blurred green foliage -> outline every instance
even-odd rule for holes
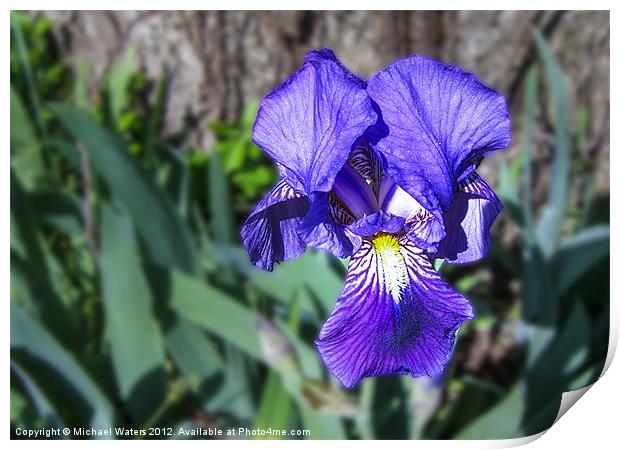
[[[342,288],[346,262],[313,251],[268,273],[252,268],[239,242],[238,227],[255,201],[276,181],[276,170],[251,141],[251,129],[258,105],[249,103],[238,123],[210,123],[218,141],[208,153],[162,134],[170,72],[153,84],[135,65],[135,50],[128,47],[125,59],[108,73],[94,95],[88,93],[89,69],[71,70],[55,45],[48,19],[13,12],[11,22],[11,427],[39,426],[217,428],[309,429],[311,438],[508,438],[538,433],[553,424],[562,392],[589,384],[599,377],[607,354],[609,311],[609,198],[595,193],[593,167],[576,152],[587,136],[587,111],[581,109],[576,131],[569,124],[566,84],[558,63],[539,33],[534,36],[541,57],[526,78],[522,124],[524,145],[510,164],[503,163],[498,190],[507,210],[494,230],[492,253],[486,261],[472,267],[440,267],[444,276],[473,301],[477,317],[462,328],[453,360],[441,380],[389,377],[365,380],[357,390],[346,391],[325,371],[312,342]],[[538,208],[533,200],[534,129],[544,101],[539,92],[544,73],[554,113],[553,154],[547,200]],[[477,369],[464,362],[478,358],[484,364]],[[517,240],[506,239],[508,229],[517,230]],[[577,179],[584,180],[585,191],[575,189]],[[495,357],[483,342],[493,341]]]

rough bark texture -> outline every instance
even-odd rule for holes
[[[509,97],[513,119],[515,147],[520,143],[520,122],[523,84],[528,68],[538,60],[532,37],[532,28],[538,28],[546,36],[567,75],[573,121],[578,106],[587,106],[590,116],[589,144],[577,151],[586,152],[597,161],[599,187],[609,189],[609,12],[485,11],[434,11],[414,12],[346,11],[158,12],[121,11],[117,12],[46,12],[55,22],[57,32],[72,63],[85,62],[94,68],[95,80],[100,79],[109,67],[120,60],[130,45],[139,48],[139,62],[153,79],[159,77],[165,65],[174,70],[167,111],[166,132],[175,133],[191,122],[196,143],[208,148],[213,141],[205,124],[215,119],[234,120],[247,101],[259,99],[298,67],[306,50],[330,46],[352,71],[366,77],[398,58],[415,53],[430,55],[451,64],[457,64],[474,73],[487,84],[505,93]],[[538,142],[536,157],[544,160],[552,121],[550,111],[540,111],[541,124],[535,136]]]

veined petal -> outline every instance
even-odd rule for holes
[[[343,224],[336,221],[330,212],[331,207],[329,201],[328,194],[323,192],[314,192],[310,198],[310,209],[299,225],[298,232],[299,237],[307,246],[328,251],[338,258],[347,258],[357,251],[361,244],[361,238],[347,229]]]
[[[378,198],[383,171],[379,156],[368,142],[366,139],[359,139],[349,157],[348,161],[351,165],[366,181],[374,193]]]
[[[390,233],[398,233],[402,231],[406,220],[401,217],[390,214],[383,211],[380,211],[364,217],[349,225],[347,228],[359,236],[365,237],[369,237],[381,232]]]
[[[300,219],[305,215],[309,207],[307,198],[295,192],[285,179],[281,179],[274,187],[256,206],[241,228],[241,238],[253,264],[265,270],[272,271],[274,263],[296,258],[304,252],[305,246],[298,236],[297,231]]]
[[[253,141],[275,160],[287,168],[292,186],[309,194],[315,191],[326,192],[330,190],[337,174],[347,160],[353,145],[366,129],[376,121],[377,115],[374,111],[365,90],[366,83],[348,72],[339,62],[331,50],[309,52],[301,69],[262,100],[253,131]]]
[[[490,229],[496,218],[503,208],[501,201],[486,182],[474,172],[466,181],[460,184],[457,192],[454,197],[453,203],[445,218],[447,234],[440,244],[439,251],[435,257],[442,258],[451,263],[460,264],[475,262],[486,256],[490,240]]]
[[[444,212],[448,209],[457,183],[467,177],[473,170],[477,161],[485,152],[508,147],[511,139],[509,117],[506,102],[502,95],[484,85],[473,75],[423,56],[414,56],[396,62],[377,74],[369,81],[367,90],[374,101],[379,105],[388,134],[376,143],[376,148],[387,161],[386,173],[435,216],[428,198],[430,188]]]
[[[433,209],[434,214],[430,212],[396,183],[388,178],[384,177],[381,186],[379,197],[379,202],[382,210],[394,215],[405,219],[407,225],[406,229],[409,239],[419,248],[431,253],[436,252],[440,241],[444,238],[445,234],[443,223],[443,217],[438,207]]]
[[[415,377],[424,375],[435,376],[443,370],[453,351],[455,333],[464,321],[473,317],[469,302],[440,278],[425,255],[405,238],[397,239],[390,235],[380,235],[371,242],[365,241],[350,262],[344,290],[329,318],[322,327],[316,344],[325,365],[345,387],[354,387],[364,377],[386,375],[396,373],[408,373]]]

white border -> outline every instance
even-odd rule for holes
[[[620,397],[618,363],[610,365],[617,348],[619,319],[618,290],[612,282],[611,292],[611,316],[609,353],[606,367],[607,371],[578,402],[578,406],[572,408],[539,439],[540,435],[514,440],[492,441],[393,441],[388,444],[397,448],[436,449],[458,448],[471,449],[505,448],[518,446],[534,441],[529,448],[540,450],[580,448],[587,446],[594,448],[609,448],[611,442],[618,442],[616,431],[617,423],[616,402]],[[144,1],[110,0],[96,4],[89,2],[88,6],[82,1],[59,1],[54,3],[39,1],[15,1],[9,0],[4,25],[0,30],[4,53],[4,69],[0,74],[4,87],[0,94],[0,104],[4,105],[5,114],[0,126],[5,145],[2,154],[5,173],[2,182],[1,206],[6,215],[2,223],[2,272],[0,276],[3,292],[8,293],[10,289],[9,261],[10,240],[9,197],[10,183],[7,171],[10,164],[9,140],[10,132],[9,72],[8,63],[10,30],[8,9],[127,9],[151,9],[159,5]],[[321,0],[296,2],[292,4],[281,1],[261,1],[256,8],[258,2],[229,0],[225,3],[228,9],[289,9],[293,6],[297,9],[371,9],[459,9],[465,5],[470,9],[497,9],[497,2],[483,1],[470,1],[466,5],[461,1],[439,1],[424,4],[416,4],[409,1],[389,1],[373,2],[360,0],[338,2]],[[9,400],[8,396],[10,351],[9,316],[9,301],[7,297],[2,317],[2,374],[5,404],[1,414],[6,441],[10,438]],[[245,446],[247,442],[252,442],[253,447],[269,449],[284,446],[315,447],[315,441],[279,442],[275,441],[175,441],[171,444],[204,448],[206,444],[211,447],[232,447]],[[584,6],[583,2],[567,1],[539,1],[524,0],[512,5],[524,9],[572,9]],[[616,33],[611,32],[611,124],[613,120],[618,90],[614,89],[613,74],[617,73],[617,56]],[[614,231],[618,223],[618,209],[612,201],[611,230],[611,272],[617,274],[618,243]],[[91,442],[87,445],[100,446],[141,446],[145,448],[170,446],[166,441],[131,441]],[[173,5],[179,9],[202,9],[206,7],[219,5],[215,2],[177,0]],[[587,3],[588,9],[611,9],[611,28],[615,29],[617,13],[611,7],[611,2],[591,0]],[[620,175],[615,160],[614,152],[611,151],[610,176],[611,193],[615,192],[616,180]],[[46,441],[44,446],[62,448],[85,445],[84,441]],[[375,446],[375,442],[365,441],[340,441],[337,446],[361,448]],[[10,448],[39,448],[42,443],[31,441],[9,441]],[[617,141],[612,132],[611,147]]]

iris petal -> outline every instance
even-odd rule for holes
[[[326,192],[330,190],[337,174],[347,160],[353,145],[366,129],[376,121],[377,114],[373,110],[365,90],[366,83],[348,72],[339,62],[330,50],[309,52],[301,69],[262,100],[253,131],[254,142],[276,161],[286,167],[292,186],[308,195],[315,191]]]
[[[509,146],[511,141],[509,117],[506,102],[502,95],[482,84],[476,77],[457,68],[420,56],[414,56],[396,62],[377,74],[369,81],[367,90],[380,109],[384,125],[382,139],[378,140],[375,147],[383,156],[386,162],[384,169],[386,174],[418,201],[435,218],[433,222],[427,224],[425,236],[417,235],[418,243],[430,251],[436,242],[428,239],[444,238],[440,216],[449,209],[457,184],[468,176],[473,171],[478,160],[485,152]]]
[[[490,240],[490,229],[496,218],[503,208],[501,201],[486,182],[474,172],[465,182],[461,183],[455,196],[451,207],[446,216],[446,224],[447,234],[441,243],[436,257],[442,258],[451,263],[460,264],[475,262],[486,256]]]
[[[349,225],[347,228],[359,236],[365,237],[369,237],[381,232],[390,233],[398,233],[403,230],[405,220],[401,217],[390,214],[383,211],[380,211],[364,217]]]
[[[423,207],[413,198],[413,197],[391,180],[384,177],[380,188],[379,197],[379,201],[382,210],[400,217],[407,219]]]
[[[298,236],[297,231],[300,220],[306,213],[309,207],[307,198],[295,192],[284,178],[258,203],[241,228],[241,235],[242,241],[249,254],[251,262],[262,269],[272,271],[274,263],[296,258],[304,252],[305,246]]]
[[[310,209],[299,225],[298,232],[300,238],[307,246],[328,251],[338,258],[347,258],[357,251],[361,244],[361,238],[350,231],[342,224],[337,222],[330,213],[330,206],[327,193],[321,192],[316,192],[310,196],[311,204]]]
[[[329,318],[322,327],[316,345],[327,368],[346,387],[354,387],[364,377],[386,375],[396,373],[406,373],[416,376],[434,376],[442,371],[452,353],[456,331],[464,321],[472,317],[472,310],[468,301],[440,278],[422,252],[405,239],[399,240],[396,248],[390,240],[396,238],[385,234],[382,242],[373,244],[366,240],[350,262],[344,290]]]
[[[382,117],[389,131],[386,137],[377,143],[377,149],[384,155],[393,174],[399,175],[395,180],[407,191],[420,175],[436,184],[436,193],[444,208],[448,205],[457,180],[461,180],[472,171],[478,158],[486,152],[507,147],[511,141],[509,117],[506,102],[502,95],[482,84],[475,76],[455,67],[446,65],[426,57],[414,56],[396,62],[377,74],[369,81],[368,92],[381,109]],[[413,172],[414,176],[407,174]]]

